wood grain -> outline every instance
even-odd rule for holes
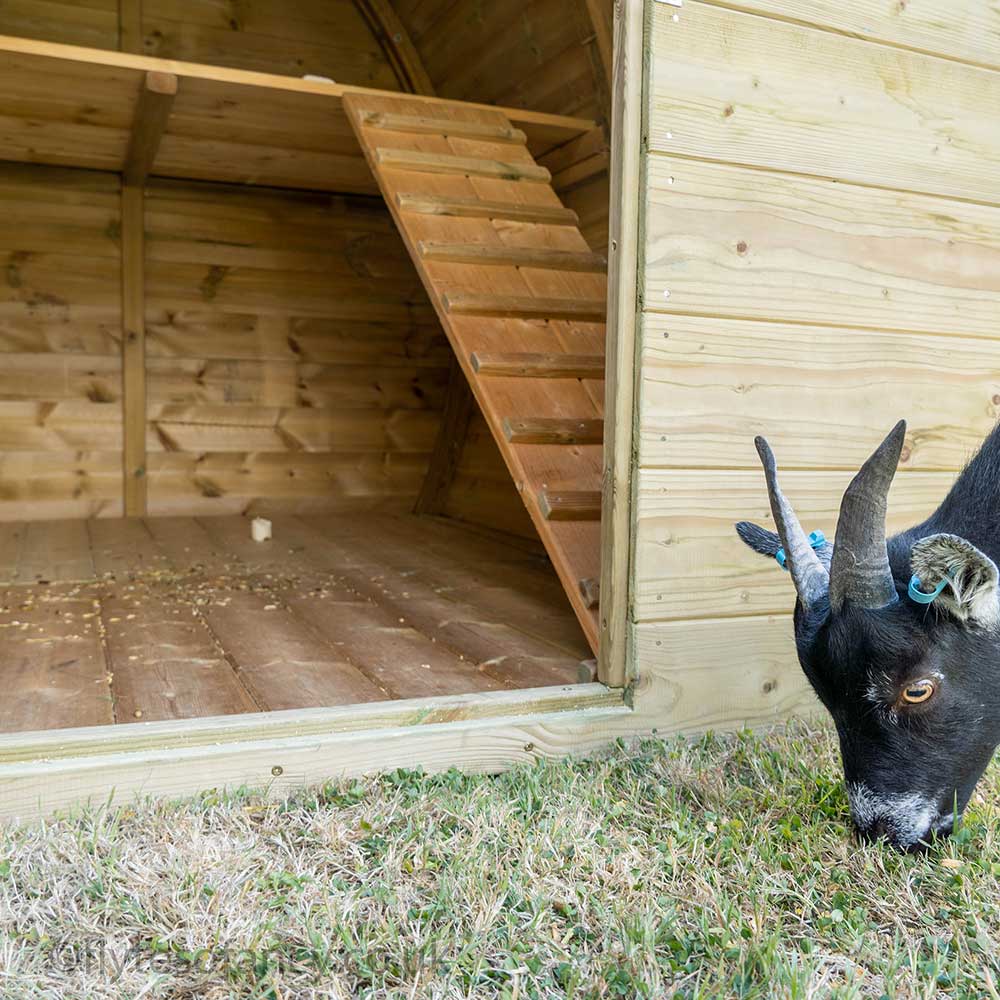
[[[641,470],[639,476],[635,565],[635,611],[638,621],[789,612],[794,602],[794,589],[775,561],[754,553],[737,536],[733,526],[737,520],[747,519],[768,526],[772,524],[762,472],[735,470]],[[856,470],[832,471],[796,471],[782,471],[782,486],[807,531],[820,529],[831,539],[835,537],[836,520],[842,494]],[[936,508],[954,480],[954,473],[907,472],[898,474],[890,492],[888,526],[892,532],[917,524]],[[873,449],[881,433],[870,442]]]
[[[260,707],[252,699],[192,603],[166,590],[143,590],[126,595],[113,595],[102,601],[101,612],[110,668],[112,672],[116,719],[120,721],[176,719],[257,711]]]
[[[652,702],[669,724],[687,732],[725,729],[742,725],[767,726],[791,716],[820,716],[823,711],[798,664],[794,646],[791,615],[785,614],[770,616],[640,624],[634,632],[637,675],[634,696],[638,704]]]
[[[934,0],[909,0],[904,4],[873,5],[867,0],[721,0],[719,6],[745,10],[775,18],[812,25],[824,30],[930,53],[969,63],[1000,68],[1000,12],[993,6],[974,0],[951,0],[946,9]]]
[[[895,193],[814,179],[654,155],[649,158],[644,307],[649,311],[684,313],[994,337],[1000,296],[1000,208],[905,193]]]
[[[870,330],[839,330],[826,327],[655,314],[647,314],[643,319],[641,464],[646,467],[698,468],[702,467],[759,468],[759,461],[751,439],[758,434],[767,436],[783,468],[857,469],[884,434],[902,416],[909,420],[900,469],[960,470],[1000,417],[1000,374],[996,371],[997,340]]]
[[[44,588],[19,587],[0,592],[0,653],[4,666],[4,696],[0,701],[0,732],[62,728],[74,726],[99,726],[112,722],[112,702],[97,615],[91,595],[79,593],[78,588]]]
[[[634,469],[637,461],[635,439],[638,406],[635,392],[637,361],[637,312],[641,308],[639,284],[645,252],[645,159],[640,145],[644,126],[642,112],[646,73],[645,7],[621,1],[614,4],[614,37],[612,127],[615,138],[611,148],[606,365],[605,382],[609,404],[605,412],[602,482],[601,573],[580,578],[599,580],[601,639],[598,658],[599,677],[609,685],[624,686],[630,677],[631,659],[625,622],[629,619],[634,535],[633,490]]]
[[[837,178],[887,188],[908,190],[998,203],[994,178],[1000,166],[1000,131],[982,109],[1000,104],[1000,73],[961,64],[691,0],[676,22],[671,7],[653,3],[652,52],[649,104],[651,148],[656,151]],[[940,22],[954,22],[951,10]]]
[[[0,116],[0,154],[6,159],[118,171],[123,166],[140,80],[149,71],[175,73],[179,82],[177,99],[157,157],[157,171],[163,176],[368,194],[377,193],[373,178],[352,138],[341,104],[343,95],[358,84],[327,83],[247,70],[60,45],[1,35],[0,85],[5,93],[4,115]],[[191,57],[183,44],[184,34],[195,34],[208,44],[198,46],[198,59],[221,64],[237,32],[230,27],[189,27],[178,21],[151,22],[147,17],[143,28],[155,38],[151,48]],[[526,133],[531,150],[540,155],[591,128],[592,121],[511,109],[510,121]],[[262,38],[268,61],[278,54],[289,71],[300,53],[324,59],[331,50],[300,41],[275,45],[272,39],[248,33],[238,37],[249,44],[239,62],[253,60]],[[394,75],[380,53],[374,64],[361,52],[363,65],[386,73],[380,85],[394,87]],[[421,98],[420,112],[433,117],[441,103],[430,97]],[[334,61],[357,58],[357,47],[342,47]]]

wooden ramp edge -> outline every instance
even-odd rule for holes
[[[600,576],[600,508],[606,300],[606,261],[591,251],[580,231],[575,213],[563,206],[552,188],[548,171],[533,160],[522,133],[501,112],[454,102],[436,104],[429,118],[426,104],[410,98],[348,93],[343,97],[346,113],[463,370],[593,650],[598,646],[597,580]]]

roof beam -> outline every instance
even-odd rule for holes
[[[124,182],[128,186],[141,186],[153,168],[157,152],[169,118],[178,88],[178,78],[174,74],[158,71],[147,71],[144,76],[134,114],[129,143],[123,167]]]

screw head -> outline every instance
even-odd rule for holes
[[[277,777],[283,775],[283,767],[279,765],[274,765],[271,770],[271,775]]]

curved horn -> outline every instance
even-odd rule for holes
[[[887,553],[885,529],[888,491],[897,467],[906,431],[906,421],[900,421],[864,464],[845,491],[840,509],[831,568],[830,596],[831,608],[837,612],[847,599],[858,608],[877,609],[895,602],[897,595]]]
[[[812,547],[791,505],[780,489],[777,480],[776,462],[771,448],[763,437],[756,437],[755,442],[766,476],[770,504],[776,527],[784,549],[787,564],[800,600],[805,608],[815,604],[829,590],[829,574]]]

